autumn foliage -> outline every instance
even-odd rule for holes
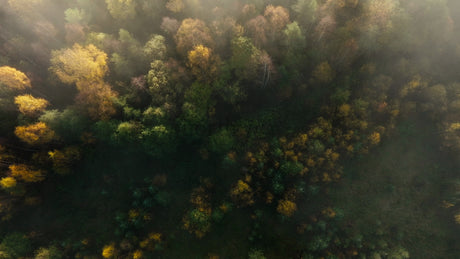
[[[43,144],[47,143],[54,139],[56,133],[51,129],[43,122],[37,122],[37,123],[24,126],[17,126],[15,130],[15,135],[20,139],[30,145],[34,145]]]
[[[2,84],[9,88],[13,90],[17,90],[21,91],[26,89],[31,88],[31,83],[28,77],[22,72],[11,67],[7,66],[4,66],[0,67],[0,87]]]
[[[54,72],[62,82],[66,83],[89,82],[102,80],[108,70],[107,63],[107,55],[102,51],[95,47],[94,45],[90,44],[86,46],[83,46],[76,44],[71,48],[53,51],[51,61],[52,65],[50,70]]]
[[[45,109],[49,104],[49,102],[42,98],[36,98],[30,95],[22,95],[20,96],[16,96],[14,100],[16,105],[17,105],[20,112],[25,115],[33,117],[44,111]]]
[[[17,179],[23,180],[25,182],[38,182],[44,180],[45,176],[44,177],[44,172],[41,170],[34,170],[28,166],[23,164],[16,164],[9,166],[9,168],[12,176]]]

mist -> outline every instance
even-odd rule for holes
[[[460,2],[451,0],[116,0],[0,0],[0,259],[33,258],[251,258],[326,258],[453,258],[460,258],[460,77]]]

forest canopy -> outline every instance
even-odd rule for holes
[[[249,0],[221,1],[205,0],[0,0],[0,233],[0,259],[33,258],[133,258],[300,258],[304,259],[381,258],[460,258],[460,159],[460,2],[453,0]]]

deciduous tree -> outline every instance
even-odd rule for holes
[[[188,65],[190,68],[192,73],[198,80],[206,83],[210,83],[217,76],[220,59],[219,57],[214,55],[211,49],[206,47],[202,45],[196,45],[188,54]]]
[[[50,70],[54,72],[62,82],[67,83],[101,81],[107,72],[108,71],[107,62],[107,55],[102,51],[95,47],[94,45],[90,44],[84,47],[76,43],[72,48],[57,50],[52,52],[51,65],[52,63]]]
[[[35,145],[44,144],[49,142],[55,138],[55,132],[48,127],[45,123],[41,122],[36,123],[25,126],[17,126],[15,130],[15,134],[18,138],[27,143],[31,145]]]
[[[12,90],[21,91],[26,89],[31,88],[31,84],[29,78],[22,72],[11,67],[7,66],[3,66],[1,67],[0,68],[0,88],[3,84],[4,85],[10,89]],[[1,87],[0,90],[2,90]]]
[[[41,98],[36,98],[30,95],[21,95],[15,97],[15,104],[17,105],[20,112],[25,115],[33,117],[38,115],[45,110],[45,108],[50,104],[45,99]]]
[[[44,172],[41,170],[34,170],[28,166],[23,164],[14,164],[9,166],[9,169],[11,173],[11,176],[17,179],[20,179],[26,182],[37,182],[41,181],[45,179]]]
[[[210,34],[210,30],[202,20],[188,18],[183,20],[175,36],[176,44],[178,52],[184,55],[194,47],[198,45],[203,45],[207,47],[214,47],[214,41]]]

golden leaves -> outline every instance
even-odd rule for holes
[[[44,180],[44,172],[41,170],[32,170],[29,166],[22,164],[16,164],[9,166],[9,168],[11,172],[11,176],[16,177],[14,178],[20,179],[26,182],[38,182]]]
[[[188,64],[191,69],[192,74],[197,77],[199,81],[209,82],[216,76],[218,69],[219,61],[220,59],[212,54],[212,50],[209,48],[202,45],[197,45],[192,50],[188,52]]]
[[[13,90],[24,90],[32,87],[29,78],[22,72],[11,67],[7,66],[3,66],[1,67],[0,68],[0,84],[3,84]]]
[[[15,130],[15,134],[18,138],[27,143],[31,145],[48,143],[49,142],[55,137],[55,132],[48,127],[45,123],[41,122],[36,122],[38,123],[28,125],[26,126],[17,126]]]
[[[111,245],[107,245],[103,247],[102,254],[103,258],[112,258],[115,254],[116,250],[115,252],[115,245],[113,244],[109,244]]]
[[[279,200],[277,208],[277,211],[281,214],[288,217],[292,216],[293,214],[297,209],[297,205],[293,202],[287,199],[282,199],[284,200]]]
[[[62,82],[67,83],[74,83],[84,81],[101,81],[107,72],[108,71],[107,62],[107,55],[92,44],[84,47],[76,43],[71,49],[65,49],[53,51],[51,61],[52,65],[50,70],[55,73]]]
[[[36,116],[44,110],[49,104],[45,99],[40,98],[36,98],[30,95],[19,95],[21,96],[16,96],[14,100],[15,104],[19,106],[18,107],[19,111],[23,114],[31,117]]]
[[[8,176],[9,177],[5,177],[0,180],[0,186],[5,189],[11,188],[15,187],[17,183],[15,178]]]

